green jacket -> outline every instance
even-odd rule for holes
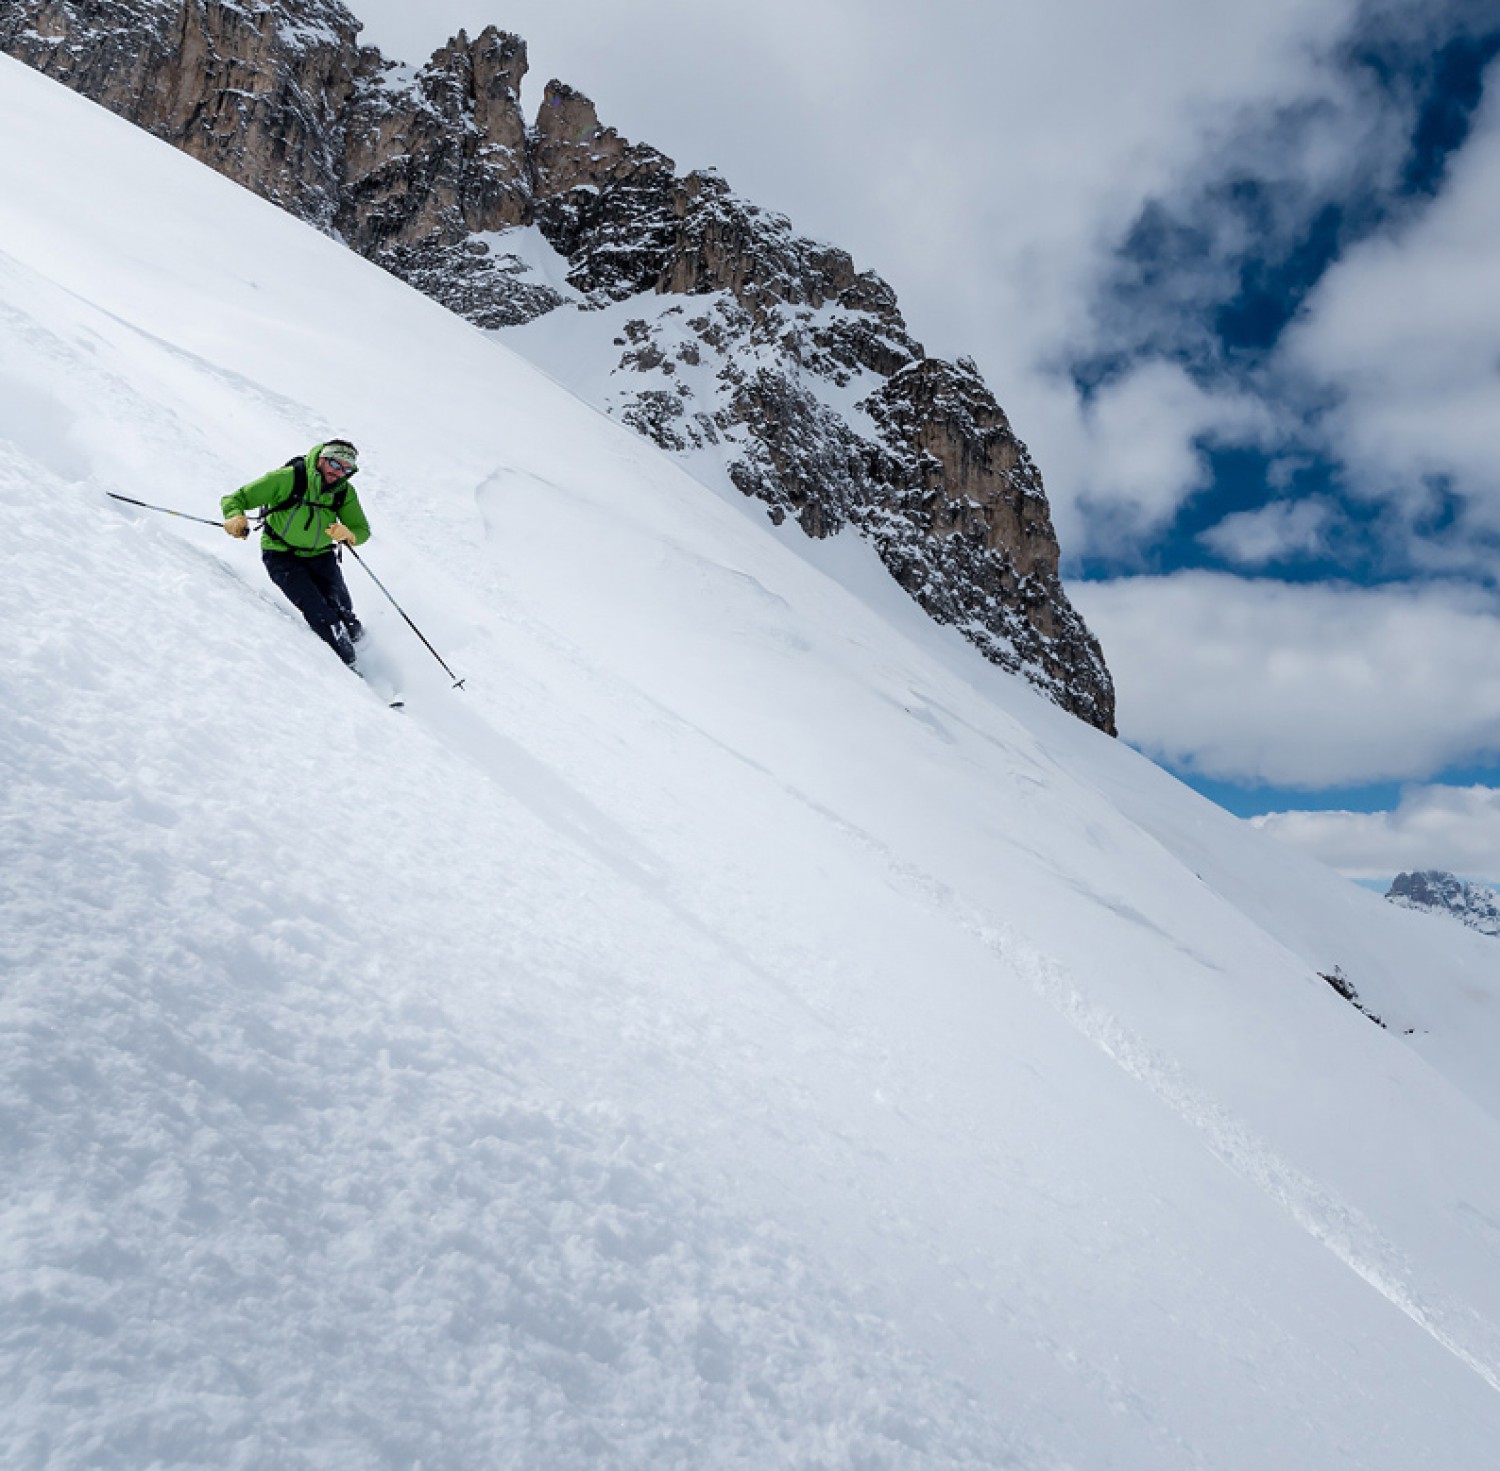
[[[307,485],[306,500],[286,510],[272,512],[265,520],[261,542],[262,550],[288,551],[303,557],[327,553],[335,545],[327,536],[328,527],[338,519],[354,533],[356,546],[370,539],[370,529],[351,476],[332,486],[325,486],[315,464],[324,447],[320,444],[306,454]],[[266,506],[277,506],[294,498],[297,478],[293,465],[281,466],[222,498],[221,507],[224,519]],[[334,508],[338,496],[343,495],[341,511],[336,512]]]

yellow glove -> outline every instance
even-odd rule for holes
[[[249,523],[247,517],[243,514],[237,514],[225,520],[224,527],[227,534],[239,539],[243,539],[249,536]]]
[[[356,540],[355,534],[347,527],[339,522],[335,522],[328,529],[327,534],[332,541],[353,545]]]

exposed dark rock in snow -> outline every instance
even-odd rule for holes
[[[1370,1011],[1361,1001],[1357,989],[1344,973],[1341,967],[1335,966],[1330,973],[1319,972],[1319,978],[1329,985],[1334,991],[1363,1015],[1385,1030],[1386,1024],[1381,1017]]]
[[[1115,692],[1100,648],[1062,589],[1057,545],[1039,472],[972,363],[931,360],[908,333],[891,288],[840,250],[797,236],[789,221],[741,199],[714,173],[677,174],[672,160],[603,126],[587,97],[553,80],[530,128],[520,107],[526,43],[491,26],[472,41],[463,31],[416,71],[357,44],[359,21],[337,0],[10,0],[0,17],[0,46],[313,223],[482,327],[513,328],[553,311],[593,312],[630,302],[629,328],[597,336],[608,411],[670,452],[690,456],[712,447],[735,486],[818,538],[850,529],[868,538],[893,576],[934,619],[957,628],[997,664],[1023,675],[1066,709],[1113,734]],[[534,267],[538,237],[555,256],[561,275],[550,281]]]

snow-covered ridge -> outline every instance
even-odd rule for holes
[[[0,57],[0,626],[0,1377],[0,1463],[18,1466],[596,1468],[760,1466],[1200,1468],[1485,1466],[1500,1433],[1500,1101],[1493,943],[1388,906],[1233,821],[920,616],[858,541],[812,541],[749,516],[482,334],[298,222],[21,66]],[[378,658],[409,704],[393,715],[284,610],[248,549],[216,531],[109,503],[107,488],[213,516],[219,494],[333,429],[360,443],[371,563],[468,685],[458,694],[374,588],[350,574]],[[1392,1027],[1374,1028],[1318,978],[1338,967]]]

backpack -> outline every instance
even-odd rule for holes
[[[286,467],[294,470],[294,487],[292,495],[284,501],[263,509],[259,529],[266,535],[290,549],[291,545],[269,529],[268,522],[271,516],[306,504],[309,480],[305,457],[295,457],[286,463]],[[333,492],[332,506],[335,516],[341,518],[349,488],[346,481]]]

